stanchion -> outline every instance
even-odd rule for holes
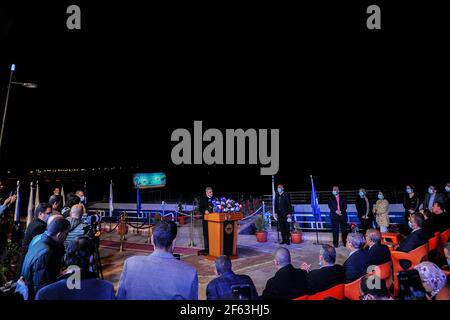
[[[195,244],[193,239],[194,227],[193,225],[194,221],[194,215],[195,209],[194,211],[194,206],[192,206],[192,209],[190,217],[190,229],[189,233],[190,239],[188,246],[191,247],[195,247]]]

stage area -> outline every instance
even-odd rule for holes
[[[276,271],[273,261],[273,253],[280,245],[276,243],[277,235],[275,231],[270,231],[267,243],[257,243],[255,235],[238,235],[238,252],[239,258],[233,261],[233,269],[236,273],[249,275],[254,281],[257,291],[261,294],[268,279],[272,277]],[[137,234],[131,231],[127,236],[123,252],[118,251],[119,237],[115,231],[109,234],[104,233],[101,238],[100,252],[102,259],[104,278],[113,282],[116,290],[118,285],[124,261],[128,257],[135,255],[148,255],[154,248],[147,242],[147,231]],[[206,285],[215,278],[214,263],[202,256],[197,256],[197,251],[203,248],[201,221],[196,221],[194,228],[194,239],[195,247],[189,247],[189,225],[181,225],[178,230],[177,243],[175,252],[180,254],[182,260],[196,268],[199,276],[199,300],[206,300]],[[318,262],[319,246],[312,244],[316,239],[316,234],[303,232],[304,242],[300,244],[282,245],[289,248],[291,253],[294,267],[298,267],[304,262],[311,264],[313,269],[319,268]],[[337,263],[343,264],[348,255],[348,250],[341,245],[337,250]],[[323,243],[332,244],[331,233],[321,233],[319,239]]]

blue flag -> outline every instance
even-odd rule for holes
[[[310,176],[312,185],[311,200],[311,205],[313,216],[314,214],[315,221],[320,222],[321,222],[321,214],[318,199],[314,183],[312,176]]]

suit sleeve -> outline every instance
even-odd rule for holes
[[[195,272],[193,280],[192,278],[191,287],[190,296],[190,300],[198,300],[198,275],[196,270]]]
[[[269,279],[263,292],[261,297],[263,300],[267,300],[276,299],[277,297],[276,291],[274,287],[273,280],[274,279]]]
[[[347,210],[347,202],[346,198],[342,198],[341,203],[341,211],[346,212]]]
[[[412,241],[411,236],[409,237],[407,237],[399,246],[396,250],[396,251],[407,252],[405,253],[409,252],[414,249],[414,241]]]
[[[287,194],[286,201],[289,209],[288,209],[289,214],[293,214],[293,210],[291,202],[290,196],[291,195]]]
[[[117,300],[126,300],[126,283],[125,285],[127,274],[127,261],[125,261],[122,273],[119,281],[118,288],[117,296]]]
[[[33,273],[33,278],[34,290],[36,293],[42,288],[54,281],[58,276],[58,270],[54,267],[47,267],[50,266],[58,266],[59,264],[52,255],[44,254],[37,260],[35,264],[34,264],[36,268]]]
[[[206,289],[206,294],[207,300],[219,300],[219,297],[217,292],[216,287],[213,282],[209,282]]]
[[[6,210],[7,206],[3,205],[0,205],[0,217],[3,215]]]

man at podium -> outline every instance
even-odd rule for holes
[[[208,256],[209,252],[208,229],[208,221],[205,220],[205,215],[206,215],[213,212],[213,206],[214,208],[212,201],[213,194],[213,190],[210,186],[205,189],[205,196],[201,197],[199,201],[199,209],[202,219],[203,234],[204,242],[204,250],[203,254]]]

